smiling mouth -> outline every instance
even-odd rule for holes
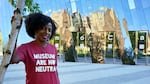
[[[42,36],[42,37],[44,40],[48,40],[49,39],[48,35],[44,35],[46,36]]]
[[[43,36],[44,39],[47,39],[49,37],[47,36]]]

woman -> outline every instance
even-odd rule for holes
[[[57,70],[57,51],[54,45],[49,44],[49,40],[52,38],[55,33],[56,29],[56,27],[52,19],[51,18],[40,13],[36,13],[28,15],[26,19],[25,20],[26,31],[28,35],[34,39],[33,41],[23,44],[17,48],[12,58],[11,63],[18,63],[21,61],[25,64],[26,78],[26,84],[60,84],[58,75]]]

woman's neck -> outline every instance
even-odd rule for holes
[[[43,42],[36,40],[35,40],[38,45],[45,47],[47,46],[48,42]]]

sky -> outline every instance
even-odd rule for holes
[[[123,33],[124,39],[125,37],[126,42],[125,46],[127,46],[129,42],[129,38],[128,37],[124,31],[125,31],[123,27],[122,20],[125,17],[128,23],[128,27],[129,31],[144,30],[150,31],[150,15],[149,17],[150,11],[150,0],[43,0],[32,0],[35,2],[39,3],[40,9],[45,14],[49,16],[51,15],[52,11],[57,10],[66,9],[70,10],[67,12],[70,13],[70,14],[75,11],[79,11],[81,14],[81,16],[87,16],[92,12],[94,12],[99,11],[99,7],[102,7],[113,8],[117,16],[120,21],[121,26]],[[11,26],[10,21],[13,14],[13,11],[14,9],[7,0],[1,0],[0,3],[0,7],[1,11],[0,16],[0,30],[2,33],[3,40],[3,44],[6,44],[8,40],[8,36],[11,30]],[[23,24],[19,34],[18,41],[18,45],[28,42],[32,40],[26,33],[25,29],[24,24]]]

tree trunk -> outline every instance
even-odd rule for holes
[[[22,23],[22,15],[20,14],[22,14],[25,3],[25,0],[18,0],[17,7],[16,5],[16,10],[14,10],[14,16],[12,18],[11,23],[12,27],[11,32],[9,36],[9,39],[6,50],[4,53],[4,54],[1,65],[0,66],[0,84],[4,83],[3,82],[3,79],[8,66],[10,62],[11,58],[13,54],[13,50],[14,51],[18,36]]]

